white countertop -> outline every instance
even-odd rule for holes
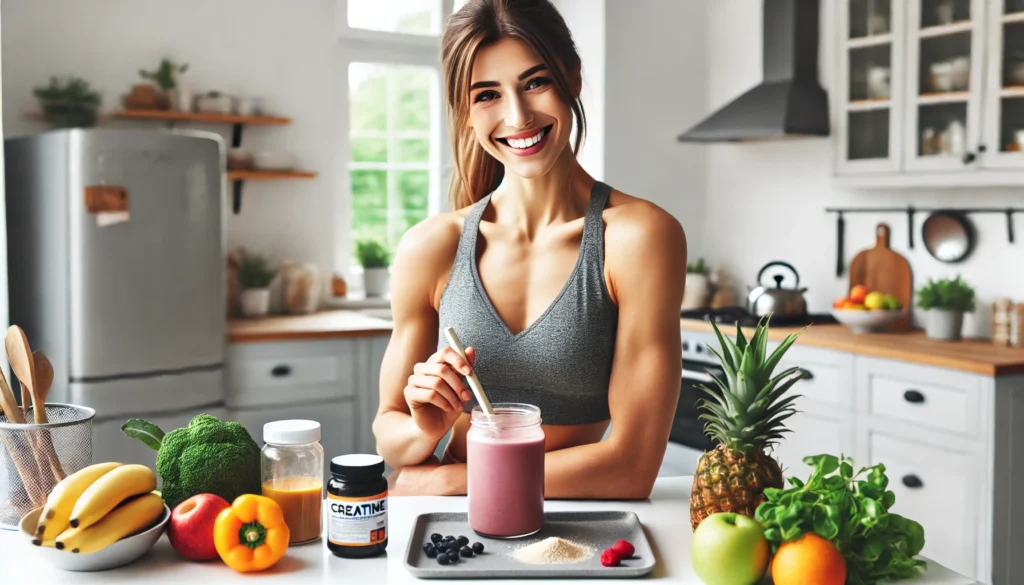
[[[144,583],[148,585],[192,583],[241,583],[254,578],[261,583],[320,583],[371,584],[429,583],[433,580],[420,580],[408,572],[403,563],[408,537],[416,517],[423,512],[466,511],[465,497],[394,497],[389,502],[389,544],[386,556],[361,560],[335,558],[322,544],[291,547],[284,558],[268,571],[256,574],[239,574],[220,562],[192,563],[178,557],[164,536],[143,558],[128,566],[98,573],[75,573],[62,571],[47,564],[21,533],[0,530],[0,582],[6,584]],[[551,500],[546,503],[547,511],[624,510],[636,512],[658,557],[656,568],[646,579],[675,583],[700,585],[701,581],[693,573],[689,558],[691,535],[688,506],[691,477],[659,478],[650,500],[634,502],[563,501]],[[974,580],[962,577],[929,560],[927,572],[916,579],[903,582],[917,585],[977,585]],[[611,579],[573,580],[573,585],[614,583]],[[448,582],[467,583],[472,581],[454,579]],[[624,579],[618,582],[629,583],[635,579]]]

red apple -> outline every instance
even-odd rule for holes
[[[183,557],[190,560],[199,561],[211,560],[219,558],[214,542],[214,523],[220,512],[231,505],[223,498],[214,494],[204,493],[193,496],[182,502],[172,510],[168,528],[168,538],[173,548]]]

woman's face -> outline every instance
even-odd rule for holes
[[[506,171],[525,178],[535,178],[547,174],[569,142],[573,118],[571,109],[562,100],[544,63],[528,45],[518,40],[506,38],[479,51],[474,60],[470,85],[470,121],[479,142],[487,152],[504,164]]]

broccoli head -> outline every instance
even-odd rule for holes
[[[158,450],[156,468],[162,481],[161,492],[166,505],[172,509],[181,502],[196,494],[211,493],[219,496],[230,502],[240,495],[248,493],[261,494],[260,448],[240,422],[224,422],[209,414],[201,414],[194,417],[188,426],[172,430],[164,435],[155,425],[138,420],[128,421],[122,428],[128,435],[140,439]]]

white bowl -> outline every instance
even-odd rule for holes
[[[883,329],[888,325],[897,320],[906,313],[902,310],[885,310],[877,309],[871,310],[849,309],[833,309],[831,313],[838,321],[847,327],[855,334],[859,334],[875,332]]]
[[[164,511],[155,525],[144,531],[122,539],[101,550],[86,554],[78,554],[60,550],[52,547],[35,547],[50,564],[63,570],[81,572],[106,570],[126,565],[140,558],[154,546],[165,530],[170,517],[170,510],[164,503]],[[39,507],[26,514],[22,519],[19,526],[20,532],[30,543],[34,536],[33,531],[43,507]]]
[[[252,160],[253,167],[260,170],[291,170],[294,166],[294,159],[290,154],[279,152],[258,152],[253,155]]]

